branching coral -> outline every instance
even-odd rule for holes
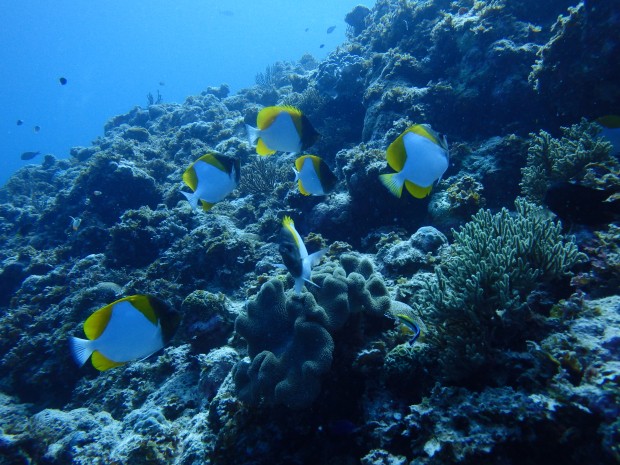
[[[542,129],[538,134],[531,134],[531,141],[528,150],[527,164],[522,170],[523,178],[521,184],[522,192],[528,200],[541,203],[548,188],[552,182],[575,180],[582,181],[586,174],[591,164],[599,163],[613,167],[617,167],[618,163],[611,155],[611,144],[599,136],[600,127],[583,119],[580,123],[562,129],[563,137],[559,139],[554,138]]]
[[[284,171],[278,166],[277,161],[262,157],[257,159],[248,165],[242,167],[241,186],[241,191],[245,193],[254,194],[270,194],[274,191],[275,187],[285,179]]]
[[[585,259],[572,239],[561,235],[561,225],[543,216],[541,208],[520,198],[515,203],[517,213],[513,216],[506,208],[493,216],[488,210],[481,210],[458,231],[453,231],[455,240],[451,257],[436,269],[436,281],[428,285],[419,304],[423,308],[431,308],[436,332],[430,335],[441,352],[441,363],[452,372],[446,375],[459,377],[472,366],[479,366],[487,360],[493,348],[508,347],[520,336],[527,321],[527,297],[539,284],[552,282],[566,276],[574,265]]]

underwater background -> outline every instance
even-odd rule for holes
[[[347,35],[331,53],[280,58],[276,49],[268,66],[233,84],[200,77],[203,89],[177,103],[148,101],[106,121],[102,135],[72,147],[68,158],[46,154],[12,174],[0,191],[0,464],[87,464],[620,464],[620,251],[617,117],[620,100],[620,10],[614,1],[446,1],[378,0],[374,5],[349,7],[345,17],[326,23]],[[100,373],[88,363],[79,369],[72,358],[68,340],[84,336],[84,321],[96,310],[133,293],[155,296],[179,311],[183,318],[167,347],[153,355]],[[298,107],[322,137],[304,152],[322,157],[339,181],[327,196],[302,196],[293,178],[294,155],[279,153],[261,158],[246,138],[246,125],[256,125],[259,111],[274,104]],[[386,148],[413,124],[427,124],[448,137],[450,166],[426,198],[396,197],[379,181],[389,171]],[[187,168],[206,153],[226,154],[241,161],[239,187],[208,211],[194,210],[180,192]],[[301,294],[295,293],[292,275],[283,269],[279,233],[284,216],[291,217],[309,252],[328,250]],[[151,75],[154,95],[160,78]]]

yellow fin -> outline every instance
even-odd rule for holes
[[[405,131],[403,135],[408,132],[414,133],[419,135],[428,139],[435,144],[440,145],[439,140],[435,133],[431,128],[426,125],[422,124],[418,124],[412,126]]]
[[[404,144],[403,137],[406,131],[397,138],[397,139],[392,142],[388,148],[386,153],[387,157],[388,165],[396,171],[400,171],[403,169],[407,156]]]
[[[311,194],[304,188],[301,180],[298,180],[298,186],[300,193],[306,196],[310,196]]]
[[[158,323],[158,318],[152,305],[148,297],[144,295],[133,295],[121,300],[126,300],[130,302],[135,308],[146,316],[148,320],[155,325],[159,324]]]
[[[121,300],[119,300],[108,305],[94,312],[84,323],[84,331],[88,340],[94,340],[101,336],[108,324],[111,317],[113,306]]]
[[[293,238],[298,249],[299,249],[298,237],[298,233],[297,235],[294,225],[294,221],[288,216],[285,216],[282,221],[282,223],[283,227],[287,229]]]
[[[427,187],[421,187],[409,181],[405,181],[405,186],[408,191],[413,197],[421,199],[429,195],[432,189],[432,185]]]
[[[120,366],[125,364],[125,362],[116,362],[109,359],[102,354],[98,351],[94,351],[91,358],[91,362],[96,369],[100,371],[105,371],[112,368]]]
[[[221,162],[214,154],[209,153],[204,155],[197,160],[198,161],[202,161],[209,164],[214,166],[220,170],[224,172],[227,172],[227,168]]]
[[[266,156],[276,153],[276,151],[268,148],[261,137],[257,140],[256,150],[259,155]]]
[[[301,111],[294,107],[290,106],[272,106],[263,108],[257,115],[257,125],[258,129],[263,130],[269,127],[273,122],[276,117],[283,112],[290,114],[293,118],[296,116],[301,117]]]
[[[194,168],[193,163],[184,173],[182,177],[183,180],[186,185],[193,191],[195,191],[198,183],[197,177]]]
[[[215,204],[216,203],[210,203],[203,200],[201,200],[203,210],[205,211],[209,211]]]
[[[300,172],[303,166],[303,164],[307,156],[308,155],[304,155],[299,157],[295,160],[295,166],[297,171]]]
[[[398,184],[393,177],[398,173],[392,173],[390,174],[384,174],[379,176],[381,183],[396,197],[400,198],[402,194],[402,190],[403,186]]]

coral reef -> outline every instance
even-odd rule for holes
[[[276,62],[257,75],[255,85],[232,94],[226,84],[210,87],[178,104],[153,101],[110,119],[92,145],[72,148],[68,160],[49,156],[16,172],[0,190],[0,463],[258,464],[262,463],[465,464],[552,463],[605,465],[619,462],[619,232],[617,223],[578,227],[568,237],[539,205],[552,182],[569,180],[618,195],[618,161],[592,121],[620,106],[616,3],[567,1],[377,0],[372,8],[357,6],[346,16],[347,40],[320,62],[308,54],[296,62]],[[154,294],[182,312],[184,319],[169,346],[150,357],[103,373],[73,364],[66,343],[93,311],[121,297],[138,293]],[[300,106],[322,137],[310,150],[326,161],[340,181],[328,196],[307,198],[294,189],[291,155],[258,159],[246,139],[244,124],[253,124],[264,105]],[[425,123],[448,136],[450,167],[427,199],[394,198],[377,178],[387,170],[386,148],[407,126]],[[241,160],[241,186],[208,212],[194,212],[179,191],[185,168],[208,152],[226,153]],[[310,249],[329,248],[326,262],[312,269],[314,286],[295,296],[289,276],[273,268],[280,260],[276,236],[284,215],[293,216]],[[405,315],[421,329],[416,341],[397,315]]]
[[[611,144],[600,136],[600,127],[583,119],[580,123],[567,127],[562,128],[563,137],[558,140],[542,129],[538,134],[531,134],[531,140],[529,145],[526,165],[522,170],[521,190],[528,200],[541,203],[549,187],[553,182],[564,181],[578,181],[586,185],[595,181],[586,176],[590,167],[598,165],[602,165],[617,172],[620,168],[617,160],[611,154],[612,148]],[[590,187],[610,187],[601,176],[597,176],[601,185],[593,185]]]

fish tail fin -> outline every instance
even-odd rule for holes
[[[295,174],[295,178],[293,182],[297,182],[299,179],[299,171],[294,167],[292,167],[292,169]]]
[[[309,263],[311,268],[317,265],[325,254],[327,253],[328,249],[326,248],[321,250],[320,250],[311,254],[305,259],[303,260],[308,260]]]
[[[395,196],[399,198],[401,197],[404,183],[404,179],[397,175],[400,173],[392,173],[390,174],[384,174],[379,176],[381,183]]]
[[[297,278],[295,278],[295,282],[294,289],[296,294],[301,294],[302,290],[304,286],[305,281],[303,278],[299,277]]]
[[[191,193],[183,191],[180,191],[186,198],[190,204],[193,210],[197,210],[198,201],[198,197],[195,192]]]
[[[89,358],[93,352],[93,350],[91,347],[91,341],[74,337],[71,337],[69,341],[71,350],[73,357],[76,362],[80,367],[84,365]]]
[[[258,139],[260,134],[260,130],[247,124],[245,126],[246,130],[247,138],[250,145],[253,146],[255,145]]]

